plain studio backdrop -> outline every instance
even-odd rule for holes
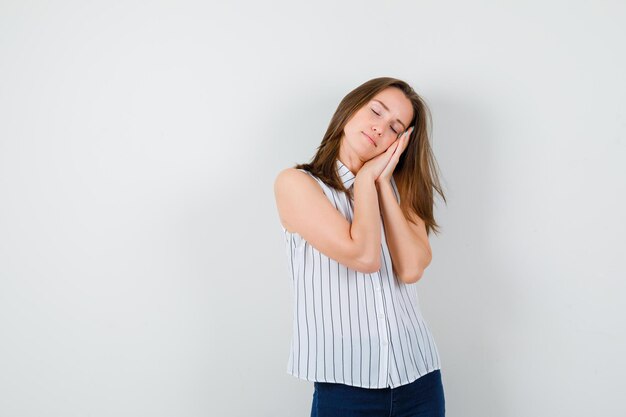
[[[406,80],[424,97],[433,114],[432,142],[448,203],[437,198],[435,214],[443,233],[430,236],[434,257],[418,286],[421,308],[440,348],[447,415],[469,417],[624,416],[626,253],[626,5],[617,1],[455,1],[239,2],[139,1],[2,1],[0,10],[0,417],[308,416],[314,385],[286,374],[293,308],[284,242],[272,189],[278,171],[311,159],[341,98],[371,77],[390,76]]]

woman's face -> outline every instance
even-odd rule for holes
[[[394,87],[390,87],[376,94],[367,104],[357,111],[347,123],[344,128],[343,146],[349,148],[351,153],[355,153],[361,161],[366,161],[384,152],[396,139],[402,133],[409,128],[409,124],[413,117],[413,109],[410,101],[401,90]]]

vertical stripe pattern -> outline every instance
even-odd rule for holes
[[[335,261],[320,252],[295,232],[289,232],[282,226],[293,293],[293,329],[287,371],[290,375],[310,381],[339,383],[366,388],[393,388],[413,382],[421,376],[440,368],[440,360],[436,344],[420,310],[416,284],[403,284],[393,273],[391,256],[385,239],[384,226],[381,221],[381,268],[375,273],[361,273]],[[302,170],[313,177],[320,185],[332,205],[351,223],[353,216],[353,203],[347,194],[331,188],[307,171]],[[337,158],[337,170],[346,188],[351,189],[356,176]],[[401,200],[393,177],[391,181],[396,199]]]

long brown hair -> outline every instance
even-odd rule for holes
[[[437,164],[431,148],[429,139],[432,122],[430,111],[424,101],[409,84],[399,79],[388,77],[381,77],[369,80],[348,93],[339,104],[331,120],[323,139],[310,163],[298,164],[294,168],[307,170],[333,188],[351,194],[344,186],[337,173],[336,162],[339,155],[342,134],[345,126],[355,112],[370,101],[377,93],[389,87],[399,88],[411,102],[414,115],[409,126],[414,126],[407,147],[401,155],[393,173],[400,196],[400,206],[406,218],[414,223],[408,213],[412,212],[418,215],[425,223],[427,235],[432,231],[439,234],[439,226],[436,222],[433,214],[435,190],[446,203],[445,196],[439,181]]]

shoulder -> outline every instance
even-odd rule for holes
[[[324,197],[324,192],[322,188],[313,177],[306,173],[295,168],[288,168],[279,172],[274,183],[274,191],[276,204],[281,222],[283,226],[286,230],[299,232],[302,225],[302,213],[308,213],[312,207],[319,207],[320,203]],[[310,213],[305,215],[306,218],[314,218]]]
[[[302,191],[307,192],[316,191],[323,192],[322,188],[312,176],[298,169],[290,167],[279,172],[274,181],[274,188],[277,198],[281,195],[286,194],[291,194],[295,191],[297,192]]]
[[[304,172],[298,169],[292,167],[281,170],[278,174],[274,182],[275,187],[283,187],[303,184],[310,183],[315,183],[315,180],[311,176]]]

